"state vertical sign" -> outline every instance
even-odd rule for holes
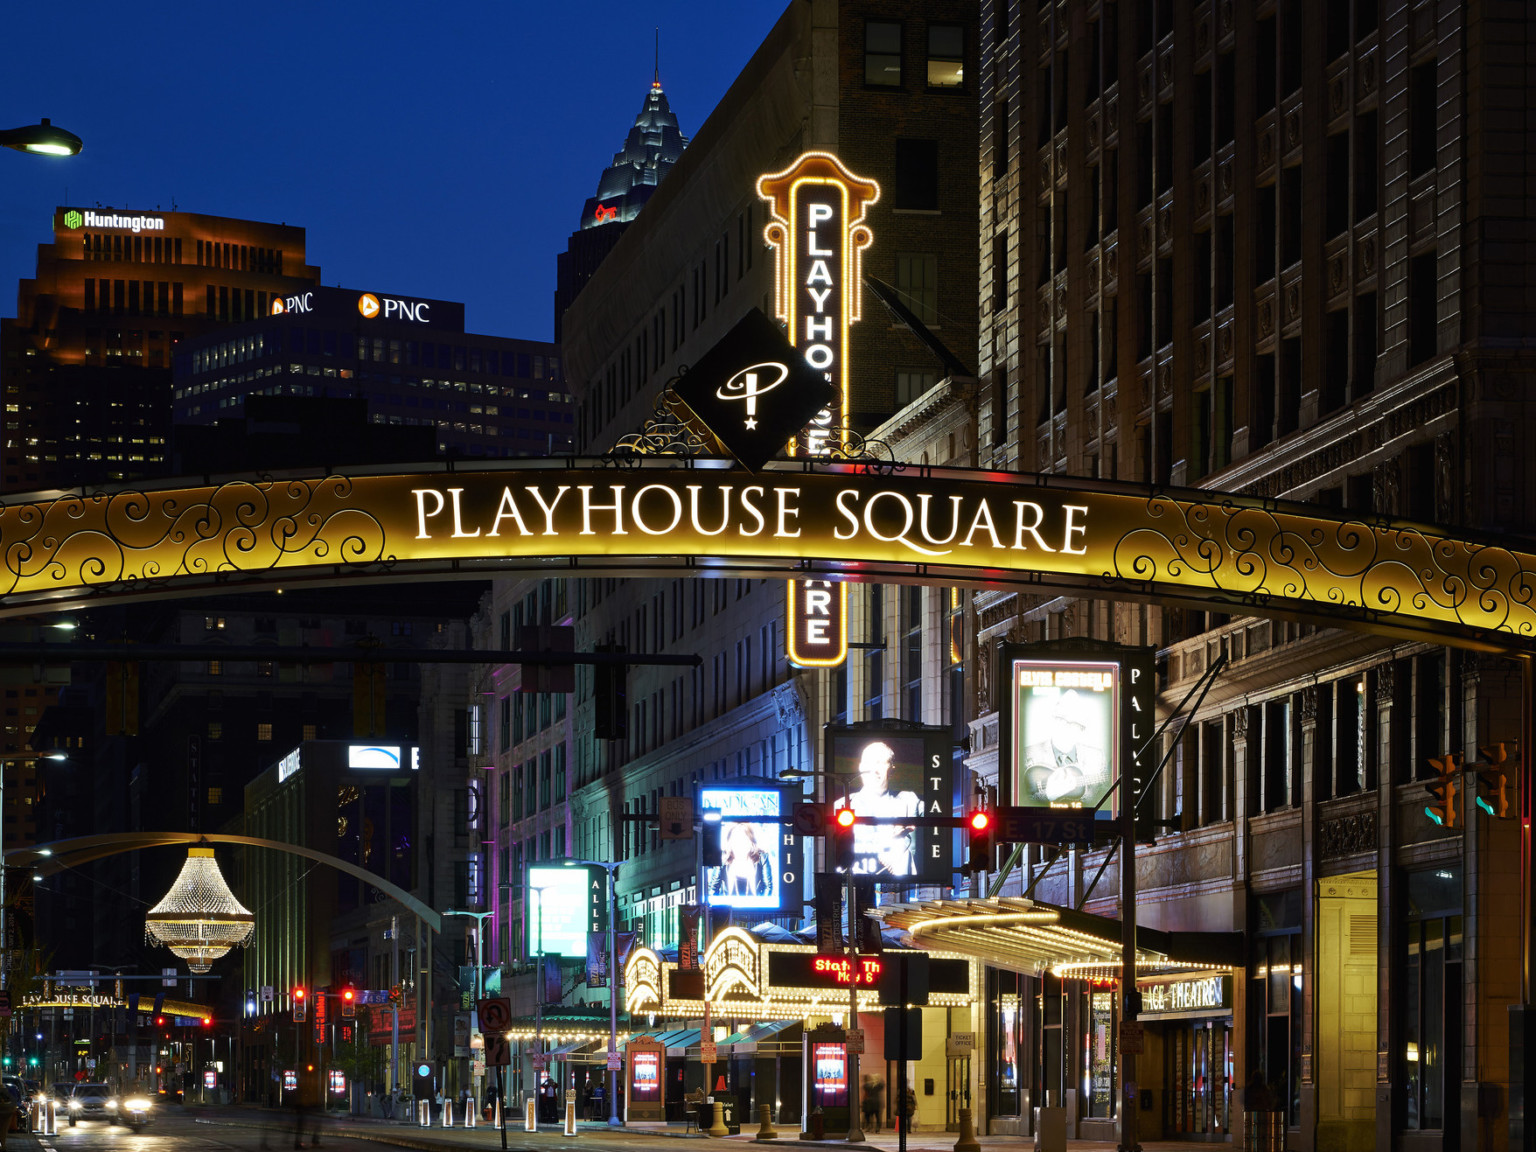
[[[879,184],[853,174],[832,153],[807,151],[785,170],[758,178],[758,195],[768,203],[770,218],[763,236],[775,251],[776,317],[785,324],[791,343],[835,388],[835,397],[788,446],[792,455],[829,456],[844,451],[849,423],[849,328],[862,317],[862,255],[874,238],[866,222],[868,208],[880,199]],[[801,667],[834,667],[843,664],[847,654],[846,590],[822,580],[790,581],[787,602],[786,648],[790,662]]]

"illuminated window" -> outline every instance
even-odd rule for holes
[[[209,660],[207,666],[207,671],[210,676],[218,676],[222,674],[222,662],[218,660]]]
[[[927,85],[931,88],[955,88],[963,86],[964,30],[962,26],[939,24],[928,26],[928,37]]]
[[[222,787],[210,787],[207,791],[207,802],[209,806],[214,806],[222,804]]]
[[[317,726],[313,724],[307,724],[302,726],[301,738],[306,741],[311,741],[317,739]]]
[[[207,727],[207,735],[210,740],[217,740],[222,738],[222,721],[209,721]]]
[[[901,69],[901,51],[902,25],[896,22],[866,20],[865,25],[865,82],[867,86],[886,87],[900,87],[902,82]]]
[[[257,741],[272,741],[273,735],[272,724],[269,722],[259,722],[257,725]]]

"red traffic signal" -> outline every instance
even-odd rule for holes
[[[202,1019],[202,1023],[204,1027],[210,1027],[212,1022],[211,1017],[205,1015]]]
[[[851,808],[844,806],[833,811],[830,829],[830,843],[831,867],[836,871],[847,872],[853,869],[855,858],[855,826],[858,818]]]
[[[158,1027],[163,1027],[165,1023],[165,1018],[162,1016],[157,1016],[155,1020],[155,1025]]]
[[[973,875],[984,871],[991,871],[994,866],[994,852],[993,821],[991,813],[985,810],[976,810],[969,814],[966,820],[966,825],[968,837],[967,872]]]
[[[293,999],[301,1001],[305,998],[306,993],[304,987],[296,987],[293,991]]]
[[[856,814],[849,808],[841,808],[836,813],[834,819],[838,827],[845,829],[851,828],[856,822]]]
[[[354,988],[349,987],[342,990],[341,995],[341,1016],[346,1017],[353,1017],[356,1013],[356,992]]]

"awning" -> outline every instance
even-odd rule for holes
[[[596,1041],[586,1040],[579,1040],[563,1044],[549,1051],[545,1055],[550,1058],[562,1058],[585,1051],[596,1044]]]
[[[1121,921],[1018,897],[945,900],[884,905],[870,912],[887,925],[905,930],[919,948],[956,953],[1033,974],[1049,971],[1068,976],[1118,976],[1121,964]],[[1137,973],[1226,969],[1244,964],[1242,933],[1170,933],[1137,925]]]
[[[721,1050],[728,1049],[733,1055],[748,1055],[757,1051],[759,1044],[772,1040],[784,1031],[801,1025],[802,1021],[780,1020],[754,1024],[729,1036],[718,1044]]]

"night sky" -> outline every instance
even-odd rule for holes
[[[0,315],[15,315],[16,280],[33,274],[36,244],[51,241],[51,212],[59,205],[188,211],[305,226],[309,262],[320,266],[324,283],[464,301],[470,332],[550,340],[556,257],[642,104],[652,78],[654,29],[661,28],[661,82],[685,135],[692,137],[790,0],[589,0],[585,3],[469,0],[423,3],[100,3],[10,4],[0,42],[0,128],[35,123],[45,115],[84,139],[84,152],[67,160],[0,150]]]

